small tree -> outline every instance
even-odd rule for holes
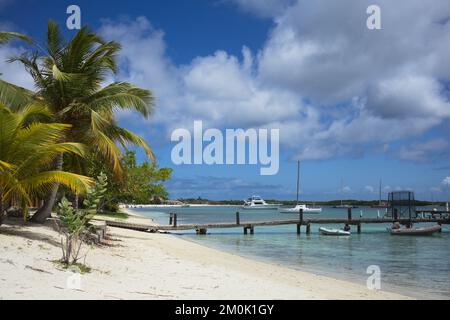
[[[58,205],[58,212],[61,224],[59,227],[59,231],[63,236],[61,239],[61,245],[63,254],[62,261],[65,265],[69,265],[77,263],[80,258],[80,252],[82,245],[89,233],[96,231],[95,228],[89,223],[97,211],[98,206],[106,191],[107,181],[106,175],[102,173],[97,177],[97,181],[93,189],[89,190],[83,203],[85,208],[75,210],[70,202],[64,197]]]

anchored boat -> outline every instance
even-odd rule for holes
[[[244,200],[244,205],[240,208],[244,209],[251,210],[260,210],[277,209],[278,205],[271,204],[267,204],[260,196],[251,196],[253,197],[246,199],[248,200]]]
[[[297,164],[297,191],[296,206],[292,207],[279,207],[278,209],[280,213],[296,213],[298,214],[302,209],[304,213],[318,213],[322,212],[322,208],[308,207],[307,205],[303,204],[299,204],[299,196],[300,166],[300,161],[298,161]]]
[[[304,213],[320,213],[322,212],[322,208],[308,207],[307,205],[303,204],[298,204],[294,207],[281,207],[278,209],[280,213],[297,213],[297,214],[301,211],[299,210],[303,210]]]
[[[340,229],[330,228],[320,227],[319,230],[320,234],[324,235],[341,236],[349,236],[351,235],[350,231],[345,231]]]
[[[388,232],[392,235],[431,235],[437,232],[440,232],[442,228],[440,225],[434,225],[432,226],[416,228],[410,227],[412,228],[397,228],[391,227],[387,228]]]

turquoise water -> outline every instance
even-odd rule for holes
[[[318,233],[319,225],[312,225],[312,234],[308,236],[302,226],[302,236],[296,236],[296,226],[255,227],[255,235],[244,235],[242,228],[228,229],[210,229],[207,236],[199,236],[192,232],[179,233],[184,237],[201,244],[236,254],[301,270],[313,272],[359,283],[365,285],[367,277],[366,271],[368,266],[375,265],[380,267],[382,289],[408,294],[423,299],[450,299],[450,230],[446,225],[442,233],[424,237],[401,237],[391,236],[385,229],[390,225],[380,224],[362,225],[362,234],[358,235],[352,226],[354,233],[349,237],[337,237],[323,236]],[[133,209],[137,213],[152,218],[160,224],[168,224],[170,212],[177,213],[179,224],[190,223],[235,222],[235,212],[240,211],[241,224],[247,221],[288,219],[296,215],[282,214],[275,210],[259,211],[251,211],[241,210],[237,207],[219,206],[215,207],[202,207],[151,209]],[[359,208],[353,210],[353,217],[359,217],[362,211],[363,217],[376,217],[378,209],[382,217],[384,213],[383,209]],[[343,209],[324,208],[324,212],[313,217],[347,217],[347,211]],[[330,225],[330,227],[342,228],[342,225]]]

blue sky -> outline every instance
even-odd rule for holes
[[[129,81],[153,90],[156,97],[156,112],[147,122],[130,113],[118,115],[122,124],[147,138],[155,150],[160,165],[174,167],[174,176],[168,187],[172,197],[203,197],[215,199],[241,199],[255,193],[267,198],[295,199],[296,159],[302,159],[301,198],[308,200],[341,198],[341,178],[344,182],[345,198],[377,199],[378,180],[382,179],[385,190],[413,189],[421,199],[448,199],[450,178],[449,137],[450,104],[448,95],[450,76],[450,27],[448,21],[450,6],[445,0],[421,1],[412,0],[406,5],[388,1],[298,1],[291,0],[131,1],[68,1],[0,0],[0,28],[27,33],[37,39],[43,39],[47,20],[52,19],[65,25],[67,5],[74,4],[80,5],[83,24],[87,24],[107,38],[121,42],[124,49],[120,57],[121,71],[112,80]],[[281,137],[280,170],[276,176],[259,176],[259,166],[243,165],[239,166],[173,165],[169,155],[174,144],[170,142],[170,132],[176,128],[190,128],[195,120],[203,120],[205,126],[215,128],[279,128]],[[0,71],[5,79],[30,88],[31,82],[18,66],[7,65],[3,60],[21,51],[20,44],[14,43],[0,48]],[[375,3],[381,6],[382,30],[368,30],[365,25],[367,5]],[[67,37],[74,32],[66,30]]]

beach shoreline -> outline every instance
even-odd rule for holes
[[[194,299],[346,299],[411,299],[411,297],[391,292],[369,290],[365,286],[316,274],[300,271],[247,258],[214,249],[179,237],[175,235],[145,233],[109,227],[110,245],[90,248],[87,254],[85,263],[92,268],[92,272],[81,276],[81,285],[79,289],[71,289],[66,286],[67,278],[74,274],[55,265],[54,261],[60,257],[59,236],[50,226],[33,225],[21,226],[8,223],[0,228],[0,299]]]

